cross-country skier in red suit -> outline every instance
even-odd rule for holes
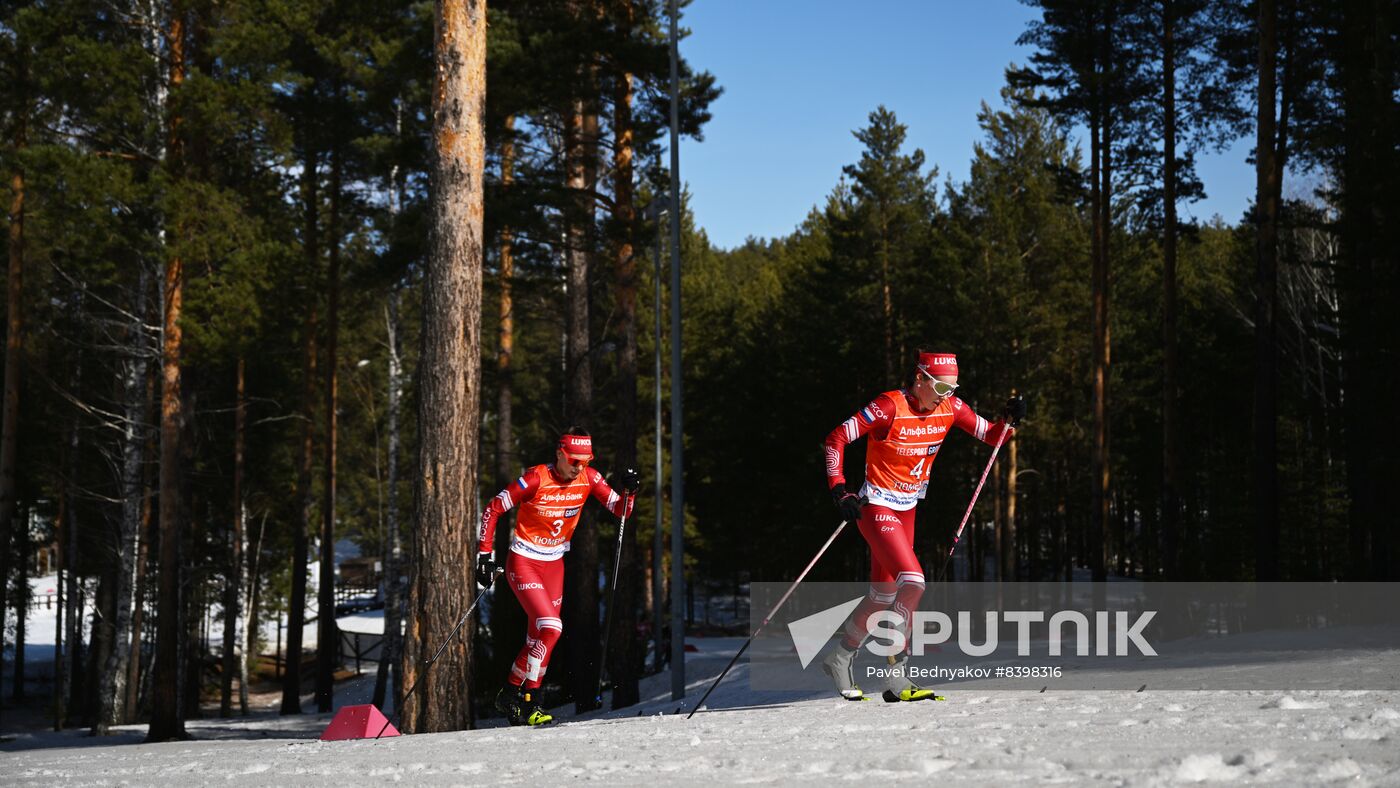
[[[914,551],[915,506],[925,495],[932,465],[949,430],[954,426],[986,443],[995,445],[1005,430],[1013,430],[1025,413],[1025,401],[1019,397],[1009,399],[1002,419],[991,424],[954,394],[958,386],[958,364],[953,354],[920,352],[909,387],[885,392],[830,433],[825,442],[826,472],[833,499],[847,522],[855,522],[871,550],[871,581],[869,591],[846,623],[842,641],[823,662],[824,670],[831,676],[842,696],[853,701],[866,699],[855,682],[852,667],[855,652],[868,635],[868,617],[891,606],[903,618],[906,637],[911,613],[916,610],[925,588],[925,575]],[[917,701],[934,697],[933,691],[918,687],[907,679],[907,651],[891,666],[888,690],[882,695],[886,701]],[[843,471],[844,447],[863,436],[867,438],[864,486],[857,493],[847,489]]]
[[[623,496],[613,490],[598,471],[588,466],[593,457],[591,438],[585,429],[573,426],[559,439],[554,463],[533,466],[492,500],[482,517],[477,564],[477,581],[489,587],[498,569],[493,550],[495,529],[501,514],[520,506],[505,566],[506,579],[528,617],[527,638],[513,665],[507,684],[499,694],[495,705],[514,725],[540,726],[553,720],[540,706],[536,692],[546,671],[552,650],[563,632],[560,611],[563,595],[564,557],[586,500],[591,496],[620,518],[630,513],[639,482],[637,471],[628,468],[621,473]]]

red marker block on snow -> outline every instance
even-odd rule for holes
[[[385,728],[388,721],[376,706],[369,704],[343,707],[334,717],[320,737],[321,741],[332,741],[369,738],[375,738],[381,729],[385,729],[382,737],[401,736],[399,732],[392,724]]]

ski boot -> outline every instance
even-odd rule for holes
[[[535,690],[512,686],[507,686],[500,691],[495,703],[496,709],[505,715],[510,725],[515,726],[523,725],[533,727],[545,725],[553,721],[553,717],[544,711],[538,704]]]
[[[844,643],[838,642],[836,646],[822,662],[822,669],[834,682],[839,693],[847,701],[865,701],[866,697],[860,688],[854,683],[853,662],[857,650],[847,648]]]
[[[909,656],[907,652],[897,657],[889,657],[890,669],[887,687],[882,694],[883,700],[888,703],[933,700],[941,701],[947,699],[936,694],[934,690],[925,688],[916,684],[908,677],[909,669]]]

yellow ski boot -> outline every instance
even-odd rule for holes
[[[887,687],[882,694],[883,701],[891,703],[898,702],[913,702],[927,700],[943,701],[947,699],[936,694],[934,690],[928,689],[915,684],[909,677],[908,653],[904,653],[898,657],[889,656],[890,670],[890,677],[887,683]]]
[[[553,717],[543,710],[538,704],[533,690],[508,685],[500,691],[494,706],[504,715],[512,726],[521,725],[535,727],[544,725],[553,721]]]

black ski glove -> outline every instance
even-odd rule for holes
[[[640,488],[640,477],[637,471],[631,468],[627,468],[622,471],[620,479],[622,490],[629,495],[635,495]]]
[[[851,524],[856,524],[859,520],[862,507],[867,503],[867,499],[847,490],[844,484],[837,484],[831,490],[832,498],[844,520]]]
[[[476,580],[478,584],[484,587],[489,587],[493,584],[499,567],[494,558],[494,553],[490,552],[482,552],[478,554],[476,566]]]
[[[1003,411],[1003,419],[1013,428],[1018,427],[1020,422],[1027,414],[1027,406],[1024,397],[1020,395],[1016,395],[1009,398]]]

